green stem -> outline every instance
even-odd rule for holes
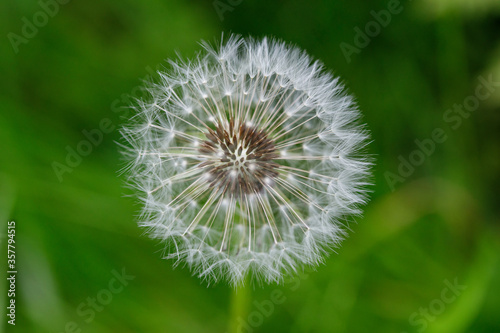
[[[229,322],[228,333],[238,332],[238,327],[242,321],[246,321],[249,309],[249,305],[251,297],[251,291],[247,283],[242,283],[242,284],[234,288],[232,292],[231,298],[230,309],[231,313]]]

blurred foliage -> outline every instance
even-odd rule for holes
[[[17,327],[7,327],[5,312],[5,278],[1,278],[1,331],[36,332],[65,332],[67,322],[74,322],[84,332],[221,332],[242,328],[242,321],[263,320],[257,327],[239,329],[243,332],[500,332],[499,208],[500,184],[500,88],[455,130],[442,120],[445,111],[474,93],[480,76],[500,79],[500,8],[498,0],[428,0],[400,2],[403,10],[348,62],[339,46],[342,42],[353,44],[356,26],[363,30],[373,18],[371,12],[386,9],[389,1],[219,1],[227,6],[221,20],[212,1],[69,1],[15,53],[6,35],[10,32],[20,35],[25,16],[30,22],[42,6],[37,1],[18,0],[1,2],[0,103],[0,211],[3,254],[7,220],[17,221],[17,260],[18,266]],[[103,141],[59,182],[51,164],[55,161],[65,163],[67,147],[74,148],[85,138],[83,131],[99,128],[102,119],[108,118],[116,129],[122,121],[129,95],[136,96],[143,79],[178,51],[188,58],[199,48],[198,41],[219,39],[222,31],[260,36],[271,35],[301,46],[341,77],[357,99],[373,137],[369,152],[377,158],[372,199],[363,218],[350,225],[351,235],[316,271],[308,271],[280,286],[248,286],[234,293],[227,285],[206,286],[182,267],[173,270],[171,262],[161,259],[161,245],[144,236],[134,221],[138,205],[129,197],[117,172],[121,166],[117,130],[104,135]],[[385,177],[387,171],[397,173],[400,155],[406,158],[416,148],[415,139],[426,139],[435,128],[444,128],[449,138],[392,192]],[[134,279],[88,322],[76,310],[90,297],[95,297],[123,267]],[[439,314],[421,324],[411,324],[412,315],[432,305],[449,283],[456,280],[467,288]],[[274,299],[272,310],[260,308]],[[0,267],[5,272],[3,256]]]

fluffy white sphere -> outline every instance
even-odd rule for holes
[[[358,213],[366,198],[366,180],[370,163],[362,151],[369,135],[356,121],[360,115],[351,96],[346,94],[339,80],[323,70],[323,65],[299,49],[279,41],[265,38],[261,40],[232,36],[216,48],[202,42],[204,49],[194,60],[172,62],[169,72],[159,72],[160,80],[149,87],[150,98],[139,103],[136,114],[122,132],[127,142],[131,183],[140,191],[143,204],[140,225],[146,228],[150,236],[165,242],[165,256],[186,264],[200,277],[212,281],[225,279],[236,285],[249,273],[267,282],[278,281],[301,266],[318,264],[330,248],[337,245],[345,235],[343,220]]]

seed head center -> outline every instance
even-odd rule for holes
[[[275,145],[273,141],[265,131],[243,124],[235,124],[234,119],[230,119],[227,123],[217,123],[215,129],[209,129],[206,133],[206,140],[201,143],[199,151],[206,160],[199,165],[208,171],[211,187],[218,186],[223,192],[238,196],[260,192],[267,186],[272,186],[272,179],[278,176],[277,170],[279,165],[271,160],[277,157]]]

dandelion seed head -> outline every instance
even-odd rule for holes
[[[293,274],[300,266],[320,264],[331,247],[337,247],[346,234],[343,223],[352,216],[360,214],[360,206],[366,203],[366,188],[371,162],[363,152],[368,136],[366,131],[359,123],[359,112],[351,97],[345,93],[339,80],[323,69],[323,65],[299,49],[277,40],[266,38],[259,40],[232,35],[215,47],[203,41],[203,51],[192,61],[170,61],[171,70],[158,72],[160,79],[149,87],[150,99],[139,102],[136,113],[122,132],[127,148],[124,152],[129,159],[130,181],[136,188],[143,206],[139,223],[152,238],[160,239],[165,246],[165,257],[186,265],[198,276],[209,281],[226,280],[233,284],[240,283],[250,273],[257,281],[280,282],[286,274]]]

